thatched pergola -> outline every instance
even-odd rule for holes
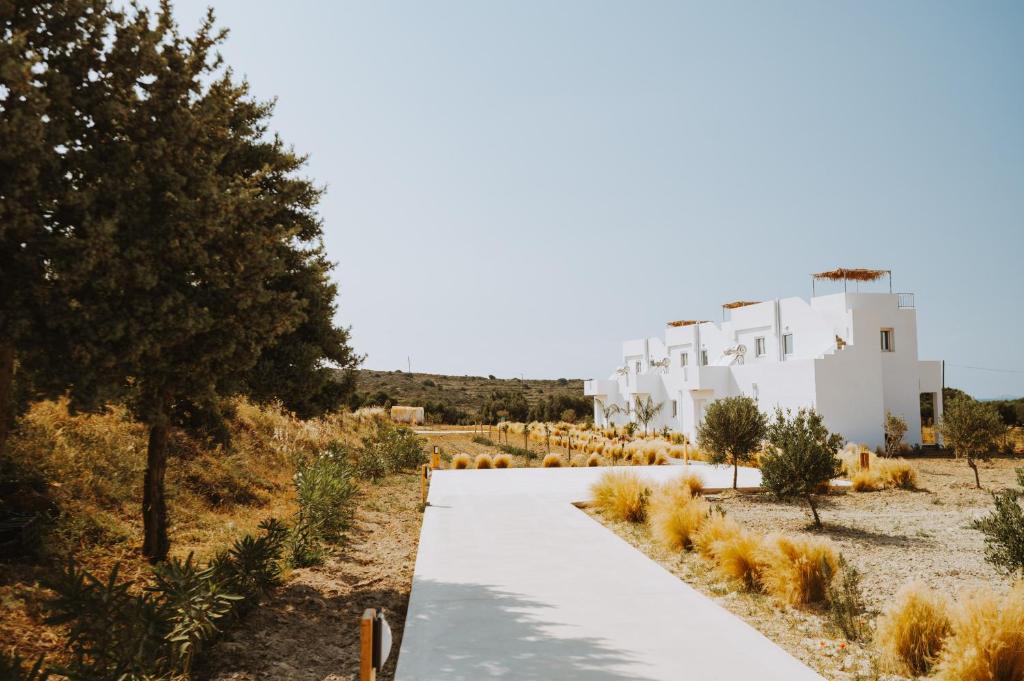
[[[890,293],[892,293],[892,279],[891,270],[856,268],[836,268],[836,269],[812,274],[812,297],[815,293],[815,285],[818,280],[843,281],[844,285],[844,292],[847,292],[847,283],[851,281],[858,282],[869,282],[876,281],[888,276]]]
[[[706,323],[707,320],[678,320],[666,322],[668,327],[683,327],[697,324]]]
[[[762,301],[754,301],[738,300],[728,303],[722,304],[722,319],[725,320],[726,315],[726,311],[729,311],[758,303]]]

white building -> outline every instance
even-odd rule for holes
[[[651,429],[671,428],[696,441],[696,428],[708,403],[722,397],[744,395],[754,398],[763,410],[811,407],[821,413],[829,429],[850,441],[875,447],[884,444],[883,423],[886,410],[903,417],[909,425],[905,443],[921,444],[921,395],[930,393],[936,421],[942,412],[942,362],[918,360],[916,316],[913,294],[891,292],[887,293],[846,293],[848,281],[871,281],[890,273],[876,270],[838,270],[814,275],[815,279],[839,280],[844,282],[844,293],[812,296],[809,302],[797,297],[755,303],[744,301],[723,305],[723,322],[687,321],[668,322],[664,338],[641,338],[623,343],[623,364],[607,379],[587,379],[583,392],[595,398],[595,424],[608,424],[604,411],[614,404],[622,410],[609,420],[618,425],[636,419],[636,404],[650,399],[663,405],[651,424]]]

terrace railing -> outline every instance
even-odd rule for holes
[[[898,308],[914,308],[915,304],[914,293],[901,292],[903,293],[897,293],[898,301]]]

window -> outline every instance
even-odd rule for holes
[[[700,357],[701,365],[706,366],[708,365],[708,359],[707,350],[700,350]]]
[[[676,400],[672,400],[671,405],[671,417],[676,418],[678,414],[678,404]]]
[[[784,356],[788,356],[793,354],[794,350],[793,333],[787,333],[782,336],[783,346],[783,352]]]
[[[639,374],[641,370],[641,362],[636,360],[635,365],[635,374]]]
[[[684,352],[680,354],[680,367],[684,367],[688,366],[688,352]]]
[[[760,357],[766,354],[765,337],[755,337],[755,356]]]
[[[882,352],[894,352],[893,337],[893,329],[889,328],[882,328],[880,334],[880,344]]]

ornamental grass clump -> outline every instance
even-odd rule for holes
[[[903,458],[896,459],[879,459],[875,467],[882,482],[887,487],[910,490],[917,489],[917,470]]]
[[[1018,681],[1024,678],[1024,581],[1018,581],[1008,594],[1002,595],[986,590],[976,591],[968,595],[954,612],[951,636],[943,644],[935,666],[936,678],[942,681]]]
[[[670,550],[677,551],[692,549],[692,539],[708,516],[710,511],[710,506],[704,499],[691,495],[688,488],[669,482],[655,488],[652,493],[648,505],[647,518],[653,538]]]
[[[596,453],[587,458],[586,467],[599,467],[603,465],[603,461],[600,455]]]
[[[759,534],[737,527],[729,527],[720,538],[712,540],[706,544],[706,551],[715,564],[715,571],[721,576],[742,585],[744,589],[751,591],[760,590],[762,566],[760,561],[763,539]]]
[[[476,469],[490,469],[494,467],[493,461],[491,457],[487,453],[482,453],[477,456],[474,463]]]
[[[950,615],[952,604],[949,598],[919,582],[913,582],[903,586],[897,593],[893,602],[877,620],[875,635],[875,643],[888,667],[894,671],[920,677],[929,673],[951,630],[952,624]]]
[[[595,508],[612,519],[638,523],[646,519],[647,504],[650,492],[644,482],[634,473],[627,471],[612,470],[605,473],[591,488],[591,501]]]
[[[558,454],[550,453],[545,456],[542,462],[542,467],[548,468],[549,467],[553,468],[562,467],[563,463],[561,458]]]
[[[877,468],[857,469],[851,476],[851,489],[855,492],[871,492],[880,490],[885,486]]]
[[[822,539],[780,534],[772,534],[765,538],[758,556],[758,562],[761,566],[760,582],[766,592],[784,602],[793,605],[799,605],[825,602],[828,583],[839,567],[838,555],[832,543]]]
[[[511,457],[507,454],[501,453],[494,456],[493,461],[494,468],[509,468],[511,465]]]
[[[466,469],[470,467],[472,461],[469,455],[465,453],[461,453],[454,455],[451,461],[451,469]]]
[[[693,547],[702,557],[713,560],[714,556],[716,543],[725,540],[742,531],[742,529],[734,519],[725,515],[721,510],[715,509],[709,515],[693,538]]]

